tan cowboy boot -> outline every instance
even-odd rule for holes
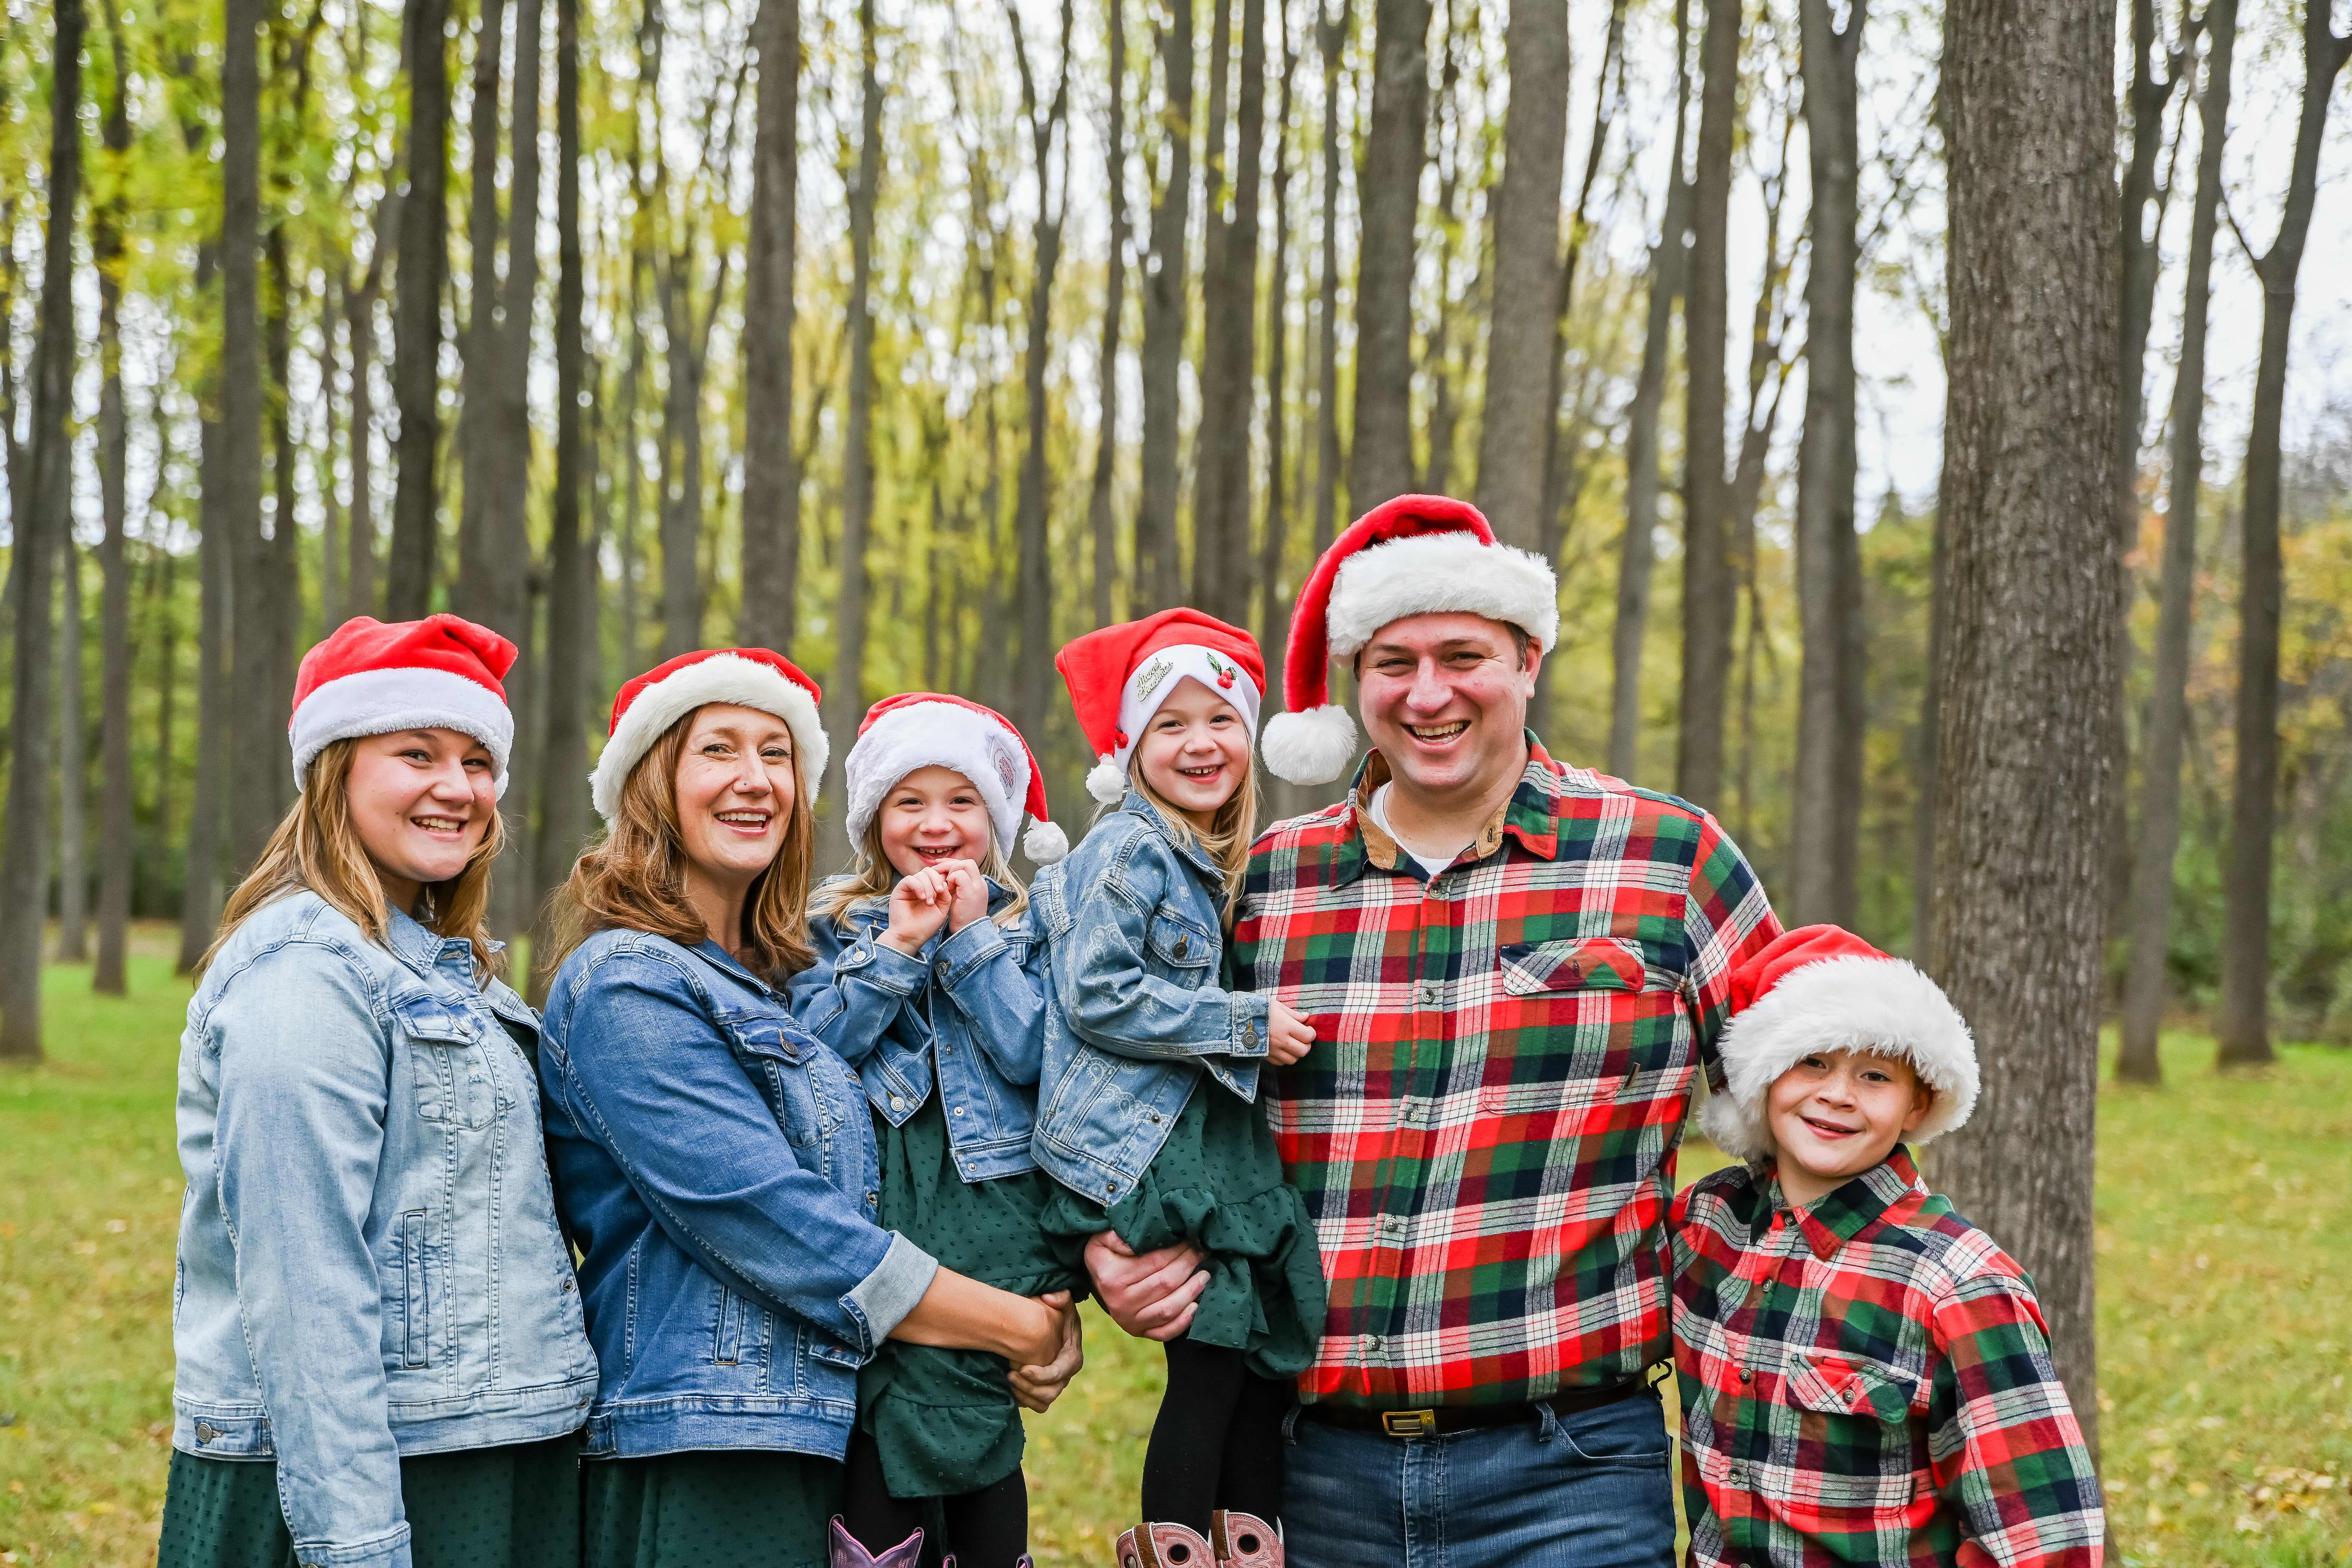
[[[829,1568],[914,1568],[920,1557],[923,1533],[919,1529],[905,1541],[876,1555],[871,1553],[845,1529],[840,1516],[835,1516],[831,1522],[828,1559]]]
[[[1207,1541],[1184,1525],[1168,1522],[1146,1523],[1123,1531],[1116,1545],[1117,1568],[1215,1568],[1215,1557]]]
[[[1217,1510],[1213,1515],[1210,1541],[1218,1568],[1285,1568],[1283,1543],[1275,1529],[1255,1515],[1236,1510]]]

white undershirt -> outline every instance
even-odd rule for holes
[[[1451,866],[1472,840],[1466,839],[1454,849],[1437,857],[1423,855],[1404,841],[1391,824],[1387,815],[1387,800],[1392,784],[1385,782],[1374,789],[1368,804],[1368,810],[1372,822],[1391,838],[1404,853],[1415,860],[1432,879]]]

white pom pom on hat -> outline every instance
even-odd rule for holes
[[[847,798],[845,821],[852,848],[858,848],[887,793],[913,771],[930,764],[949,768],[969,779],[986,805],[998,847],[1009,854],[1024,814],[1034,820],[1019,840],[1023,851],[1034,864],[1049,864],[1067,854],[1067,836],[1049,821],[1042,774],[1024,739],[1009,721],[992,709],[960,697],[937,692],[912,692],[884,699],[869,710],[844,764]]]
[[[1339,777],[1357,755],[1356,730],[1345,709],[1328,700],[1328,665],[1361,650],[1381,627],[1410,615],[1466,611],[1519,626],[1547,651],[1558,643],[1558,578],[1540,555],[1499,543],[1484,516],[1466,502],[1441,496],[1405,495],[1376,506],[1340,534],[1318,560],[1300,591],[1283,661],[1285,711],[1267,722],[1264,747],[1267,764],[1279,776],[1297,784],[1325,784]]]

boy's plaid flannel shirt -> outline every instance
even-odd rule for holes
[[[1740,1166],[1706,1175],[1675,1201],[1675,1355],[1683,1406],[1683,1478],[1694,1567],[1832,1564],[2043,1565],[2096,1568],[2102,1558],[2103,1520],[2098,1485],[2065,1394],[2052,1366],[2041,1310],[2022,1269],[1925,1185],[1900,1146],[1885,1161],[1792,1216],[1772,1179]]]
[[[1319,1358],[1300,1383],[1305,1398],[1381,1409],[1515,1402],[1631,1380],[1669,1353],[1664,1219],[1695,1071],[1719,1072],[1714,1050],[1733,966],[1780,931],[1750,867],[1709,816],[1680,801],[1553,763],[1529,734],[1530,761],[1512,798],[1454,864],[1432,879],[1370,821],[1365,804],[1388,770],[1375,752],[1347,802],[1269,829],[1254,847],[1231,950],[1236,987],[1272,993],[1309,1018],[1318,1038],[1304,1060],[1272,1076],[1268,1091],[1286,1171],[1315,1218],[1330,1294]]]

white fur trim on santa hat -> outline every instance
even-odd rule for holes
[[[1559,624],[1557,576],[1542,556],[1507,545],[1483,543],[1468,531],[1451,531],[1406,536],[1360,550],[1339,564],[1325,618],[1329,658],[1345,660],[1362,648],[1381,627],[1408,616],[1442,612],[1467,612],[1518,626],[1549,653],[1557,644]]]
[[[782,721],[793,738],[799,787],[813,804],[830,752],[815,703],[807,691],[768,666],[727,652],[686,667],[641,692],[621,717],[591,775],[593,803],[609,827],[618,809],[622,790],[631,771],[672,724],[701,706],[711,703],[737,704],[769,713]]]
[[[1908,1141],[1921,1144],[1966,1122],[1979,1095],[1979,1071],[1969,1027],[1939,987],[1914,965],[1898,958],[1848,955],[1801,965],[1790,971],[1725,1026],[1718,1044],[1727,1079],[1726,1091],[1711,1096],[1701,1110],[1700,1127],[1727,1154],[1754,1159],[1774,1152],[1764,1109],[1771,1084],[1810,1053],[1840,1050],[1874,1052],[1907,1059],[1933,1097],[1927,1114]]]
[[[1296,784],[1320,784],[1339,779],[1355,760],[1359,751],[1354,722],[1343,705],[1325,704],[1302,712],[1283,712],[1267,721],[1260,746],[1268,768],[1280,778]]]
[[[422,729],[451,729],[478,740],[491,752],[498,793],[502,796],[509,784],[508,766],[513,734],[513,717],[503,699],[485,687],[455,672],[428,668],[385,668],[360,671],[321,683],[294,710],[289,731],[294,776],[299,794],[306,785],[308,769],[320,752],[335,741]]]
[[[853,850],[859,849],[885,795],[916,769],[934,765],[950,769],[968,779],[987,809],[998,850],[1009,853],[1024,815],[1031,773],[1021,741],[1012,731],[975,710],[957,703],[929,701],[892,708],[875,720],[851,748],[845,768],[847,800],[844,821]]]

